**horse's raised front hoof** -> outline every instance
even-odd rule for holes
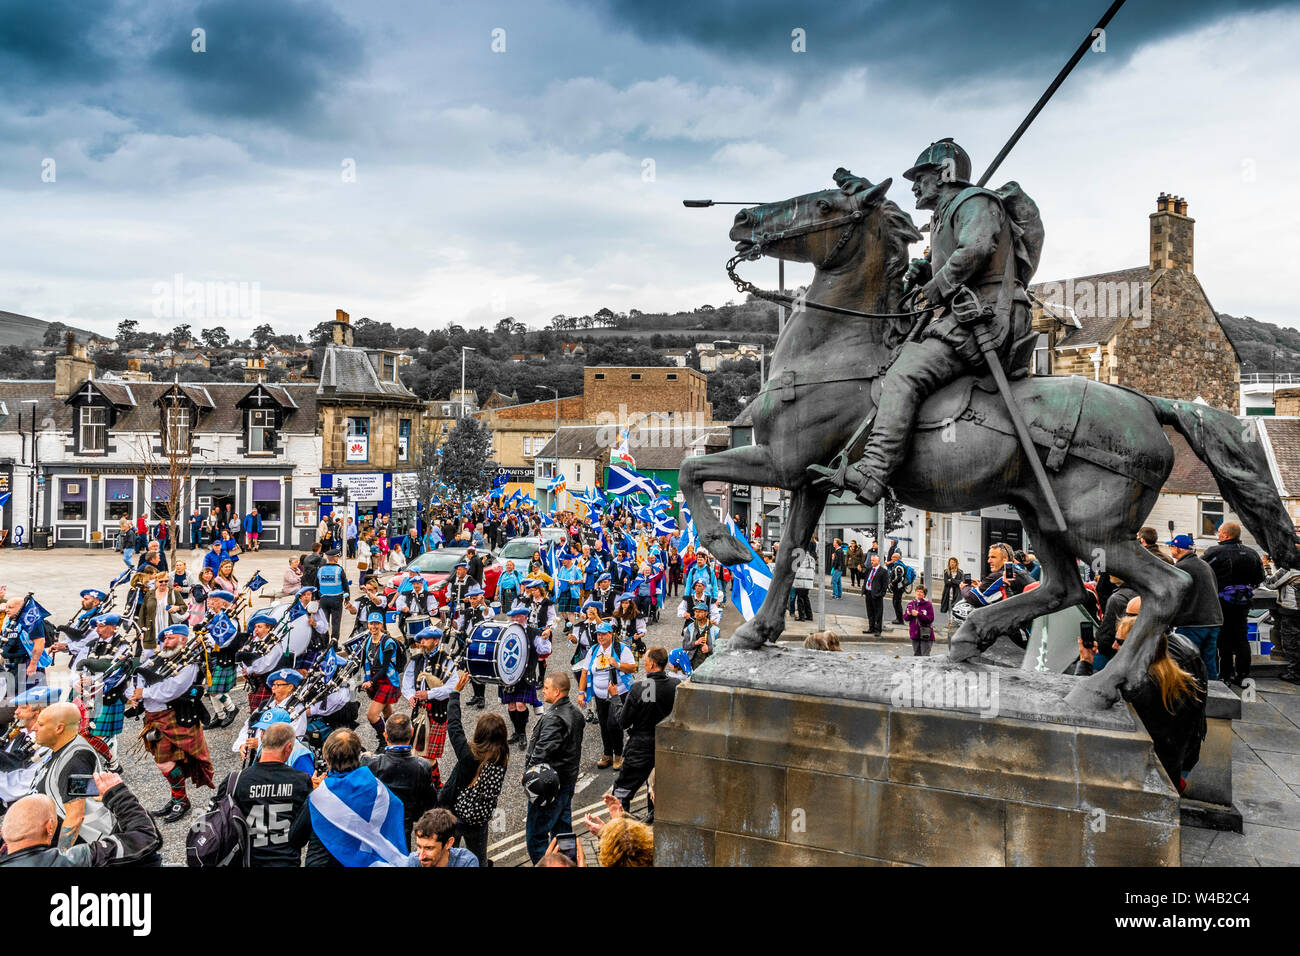
[[[746,546],[728,534],[721,534],[712,539],[704,540],[703,543],[710,553],[724,565],[732,565],[747,564],[751,559],[750,551]]]
[[[1088,711],[1099,711],[1108,710],[1118,698],[1118,693],[1103,683],[1101,674],[1095,674],[1078,683],[1066,696],[1066,703],[1075,708]]]
[[[737,649],[759,649],[771,638],[761,627],[755,624],[755,618],[743,624],[735,631],[730,639],[730,647]]]

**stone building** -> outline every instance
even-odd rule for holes
[[[321,363],[317,389],[318,433],[322,436],[321,487],[333,487],[346,484],[349,488],[348,512],[355,516],[391,513],[393,531],[404,530],[416,515],[415,483],[425,411],[424,403],[400,381],[400,353],[394,350],[356,348],[348,313],[337,309],[330,344],[326,347]],[[329,513],[333,506],[333,498],[322,498],[322,511]]]
[[[1030,290],[1042,304],[1034,304],[1034,326],[1039,335],[1033,366],[1034,374],[1081,375],[1167,397],[1200,400],[1236,414],[1239,404],[1240,359],[1194,272],[1194,223],[1184,199],[1162,193],[1157,200],[1157,210],[1149,216],[1149,261],[1145,265],[1117,271],[1034,285]]]
[[[603,416],[611,416],[615,420],[626,422],[638,416],[655,413],[685,416],[693,422],[712,422],[712,406],[707,399],[707,377],[695,369],[674,367],[587,366],[584,371],[584,416],[589,421],[599,424]]]

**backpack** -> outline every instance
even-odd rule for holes
[[[186,837],[186,865],[190,867],[250,866],[251,844],[250,831],[245,817],[233,799],[239,776],[239,771],[232,771],[226,781],[226,794],[204,816],[197,824],[190,827]]]
[[[910,588],[915,580],[916,576],[915,569],[904,563],[903,565],[905,582],[905,587]]]

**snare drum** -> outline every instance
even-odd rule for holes
[[[520,681],[526,669],[528,658],[526,633],[520,625],[510,621],[484,621],[470,631],[466,652],[467,668],[471,677],[478,682],[510,686]]]
[[[413,616],[406,618],[406,634],[409,638],[414,639],[416,635],[430,624],[430,619],[428,615]]]

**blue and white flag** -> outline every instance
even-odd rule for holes
[[[338,657],[334,647],[330,647],[319,666],[326,681],[331,680],[339,665]]]
[[[609,465],[609,478],[606,490],[607,494],[620,496],[632,493],[643,492],[652,497],[656,494],[656,487],[653,479],[626,467],[615,465]]]
[[[654,530],[656,537],[660,537],[673,534],[676,530],[676,524],[674,519],[665,515],[660,514],[656,514],[653,519]]]
[[[680,510],[685,525],[675,543],[678,553],[684,552],[688,545],[695,545],[698,549],[699,537],[689,508],[684,502]]]
[[[550,526],[554,525],[554,521],[551,517],[549,513],[542,513],[540,516],[541,525],[546,526]]]
[[[402,801],[377,779],[367,767],[361,767],[344,775],[329,775],[312,793],[309,799],[312,830],[331,854],[346,867],[407,866],[407,840],[404,830],[404,810]]]
[[[223,647],[240,632],[237,625],[223,610],[215,615],[209,624],[207,632],[219,649]]]
[[[30,657],[36,637],[44,637],[43,623],[51,613],[38,603],[33,596],[29,596],[19,613],[17,627],[22,645]],[[47,652],[43,651],[37,666],[42,668],[47,667],[52,663],[52,656]]]
[[[732,575],[732,600],[747,621],[751,619],[761,606],[772,583],[771,571],[761,557],[754,553],[737,528],[732,517],[728,515],[725,522],[728,530],[736,539],[742,541],[751,553],[751,561],[742,565],[729,565]]]
[[[257,591],[267,584],[267,580],[260,575],[260,572],[255,572],[254,576],[248,581],[247,588],[252,591]]]
[[[11,497],[11,493],[0,494],[0,507],[2,507],[8,503]]]

